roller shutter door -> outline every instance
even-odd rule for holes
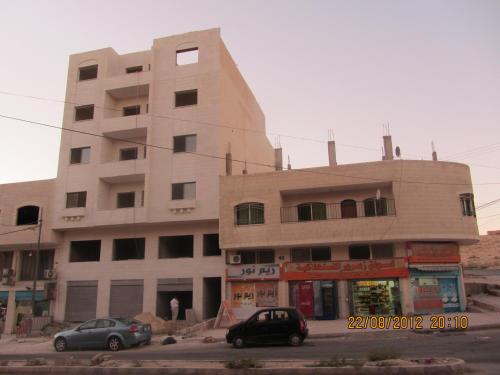
[[[132,318],[143,311],[143,280],[116,280],[111,281],[110,302],[110,306],[109,315],[112,317],[128,317]]]
[[[96,318],[97,294],[97,281],[69,281],[67,287],[66,309],[65,314],[65,320],[72,322],[81,322]]]

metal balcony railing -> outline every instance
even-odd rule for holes
[[[316,202],[300,204],[295,206],[281,207],[281,222],[286,223],[316,221],[338,219],[347,219],[363,217],[395,216],[396,212],[394,200],[385,198],[375,199],[370,198],[363,201],[345,200],[340,203],[328,203]]]

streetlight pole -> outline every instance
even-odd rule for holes
[[[35,271],[33,280],[32,295],[31,308],[32,306],[32,325],[35,315],[36,293],[38,273],[39,267],[39,258],[41,238],[43,219],[43,209],[44,208],[40,207],[40,211],[38,223],[38,236],[36,253],[35,258]],[[31,326],[30,328],[30,334],[31,332]]]

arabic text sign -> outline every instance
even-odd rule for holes
[[[243,264],[241,265],[231,265],[227,267],[227,279],[234,280],[246,280],[261,279],[272,280],[279,279],[280,275],[280,269],[279,265],[275,264]]]

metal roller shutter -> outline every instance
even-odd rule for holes
[[[76,322],[81,322],[96,318],[97,294],[97,281],[69,281],[67,287],[67,292],[65,316],[65,321]]]
[[[131,318],[143,311],[143,280],[116,280],[111,281],[110,300],[110,304],[109,313],[111,317],[129,317]]]

